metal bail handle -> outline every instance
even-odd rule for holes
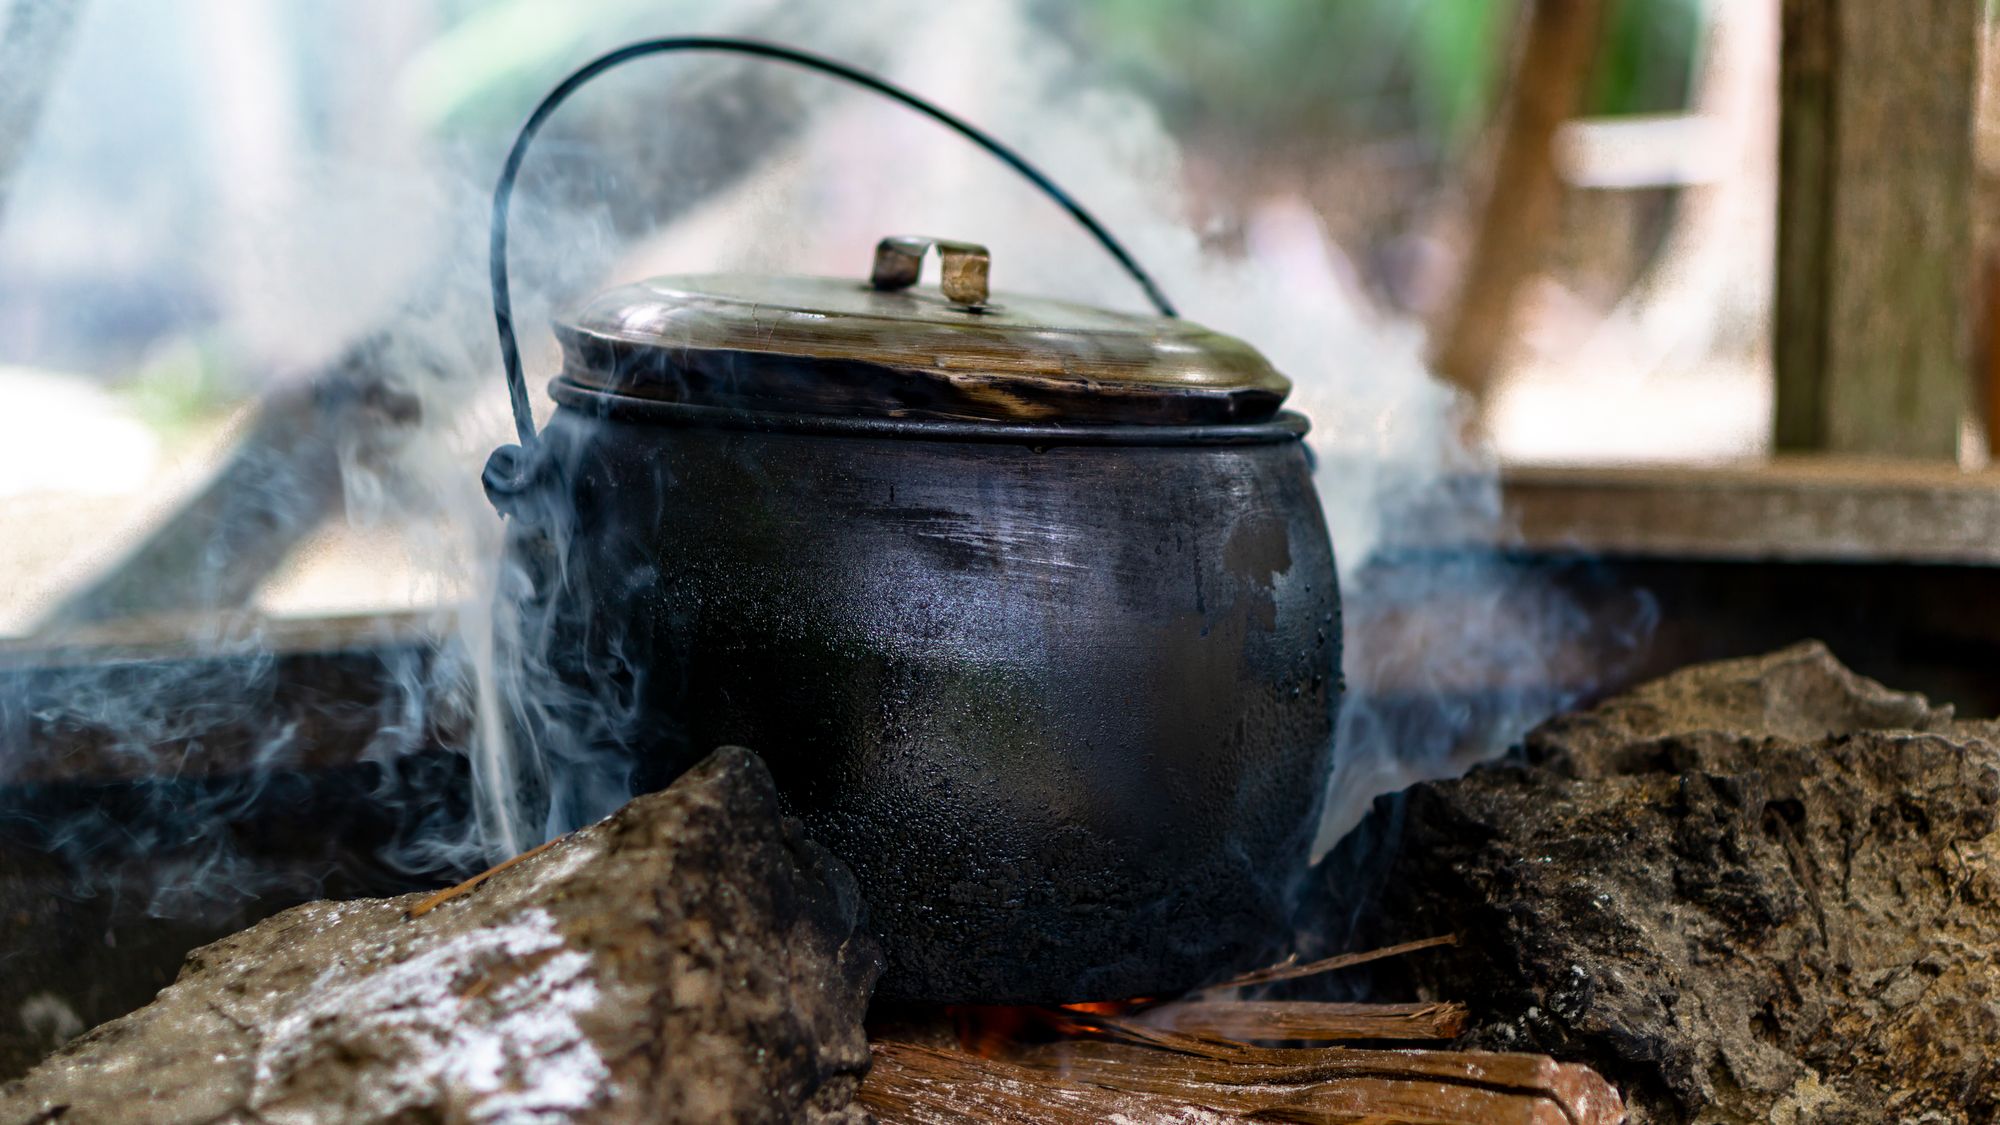
[[[490,276],[494,313],[514,421],[523,450],[533,450],[536,434],[514,327],[507,267],[507,230],[512,191],[528,147],[547,118],[575,91],[602,72],[642,56],[688,51],[717,52],[783,62],[847,81],[891,99],[946,126],[1014,169],[1080,224],[1124,268],[1163,317],[1176,318],[1177,312],[1149,275],[1106,229],[1048,177],[1010,148],[968,122],[902,88],[840,62],[776,44],[741,38],[694,36],[643,40],[606,53],[576,70],[546,94],[523,123],[510,150],[494,192],[490,232]],[[977,301],[961,301],[953,289],[969,298],[974,292],[969,257],[956,250],[970,244],[937,242],[945,264],[947,298],[969,308],[986,302],[984,249],[978,248]],[[931,240],[908,240],[922,245],[913,256],[917,268]],[[960,275],[954,280],[953,254],[959,254]],[[878,246],[877,277],[881,276],[882,248]],[[523,465],[526,459],[510,459],[510,464]]]

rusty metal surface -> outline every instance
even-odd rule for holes
[[[989,302],[990,252],[985,246],[973,243],[917,236],[889,236],[878,242],[870,283],[877,290],[905,290],[919,282],[923,258],[933,247],[938,251],[941,267],[940,289],[948,300],[965,309],[978,311]]]

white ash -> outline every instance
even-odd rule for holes
[[[751,1122],[863,1125],[870,1117],[853,1099],[870,1056],[861,1023],[881,961],[873,941],[858,929],[860,897],[850,874],[782,817],[770,775],[748,750],[722,749],[674,784],[413,916],[425,896],[302,905],[192,953],[179,979],[143,1008],[76,1037],[24,1077],[0,1087],[0,1125],[60,1119],[63,1125],[307,1125],[386,1120],[454,1125]]]
[[[453,1120],[508,1125],[563,1121],[604,1099],[610,1072],[576,1020],[599,1002],[587,954],[567,948],[548,912],[531,908],[493,928],[471,931],[416,957],[361,977],[345,964],[332,965],[309,989],[310,998],[273,1026],[257,1053],[251,1105],[272,1122],[290,1121],[284,1107],[294,1077],[338,1055],[376,1072],[355,1083],[355,1113],[377,1119],[436,1103],[437,1091],[448,1091],[449,1102],[436,1106]]]

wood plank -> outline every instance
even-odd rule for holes
[[[1971,260],[1974,110],[1978,40],[1983,17],[1981,0],[1784,0],[1775,357],[1777,372],[1776,444],[1779,448],[1955,459],[1968,396],[1968,289]]]
[[[2000,565],[2000,470],[1964,472],[1949,464],[1876,459],[1799,457],[1752,464],[1699,467],[1636,466],[1512,467],[1502,472],[1501,493],[1507,519],[1468,527],[1455,508],[1412,512],[1394,528],[1388,550],[1508,549],[1535,552],[1717,560]]]
[[[115,564],[71,590],[35,631],[56,638],[78,629],[152,615],[241,611],[302,540],[345,504],[343,457],[364,456],[376,463],[413,431],[421,413],[415,397],[391,383],[381,357],[393,347],[387,335],[366,338],[324,370],[278,382],[257,401],[242,437],[210,479],[157,522]]]
[[[455,610],[447,607],[434,610],[406,610],[299,617],[274,617],[252,611],[188,612],[119,619],[76,627],[56,636],[0,637],[0,671],[143,660],[194,660],[256,655],[285,655],[438,644],[453,635]]]
[[[470,716],[450,696],[453,663],[464,655],[441,641],[442,622],[422,615],[280,620],[217,616],[141,622],[90,630],[59,646],[31,640],[0,645],[0,794],[17,785],[68,784],[99,785],[122,781],[206,778],[278,770],[337,770],[465,744]]]

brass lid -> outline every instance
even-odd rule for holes
[[[1248,343],[1178,319],[1133,315],[1043,298],[987,294],[987,252],[972,244],[940,242],[944,282],[937,292],[913,286],[929,239],[884,239],[870,280],[724,275],[662,277],[606,290],[556,322],[567,380],[593,389],[653,399],[770,411],[1029,422],[1174,424],[1259,421],[1275,413],[1291,385]]]

